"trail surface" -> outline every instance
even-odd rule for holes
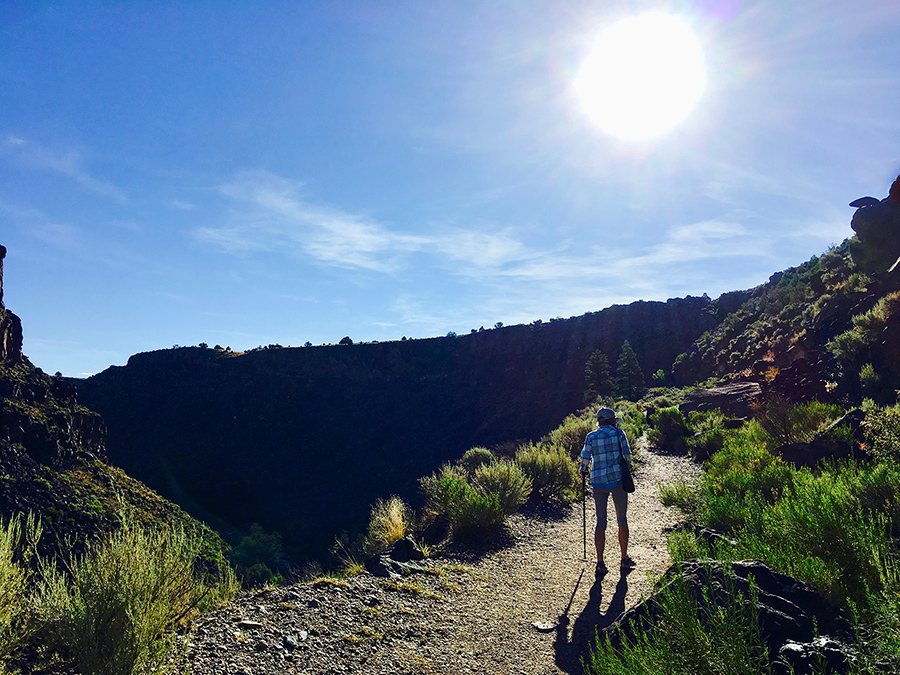
[[[583,561],[582,505],[536,509],[511,517],[506,546],[478,555],[466,554],[430,561],[434,574],[415,574],[396,582],[363,575],[343,581],[298,584],[242,598],[228,607],[199,619],[185,655],[195,675],[227,675],[350,673],[397,674],[518,673],[553,675],[579,673],[595,629],[607,625],[652,590],[651,577],[661,575],[670,565],[663,529],[676,524],[679,514],[659,503],[656,484],[699,474],[699,468],[686,458],[643,450],[644,460],[629,502],[630,552],[638,567],[626,575],[617,570],[618,548],[611,504],[605,561],[611,570],[604,578],[594,579],[595,556],[592,543],[593,501],[587,500],[588,562]],[[534,623],[548,623],[539,630]]]

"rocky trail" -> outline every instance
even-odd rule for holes
[[[512,516],[503,546],[480,553],[458,551],[425,561],[429,571],[391,580],[365,574],[342,580],[322,580],[269,590],[241,598],[226,607],[197,620],[184,642],[184,657],[194,675],[336,674],[341,673],[401,674],[512,673],[543,674],[578,673],[595,630],[611,623],[625,610],[650,594],[653,575],[661,575],[670,564],[663,530],[677,523],[679,514],[658,502],[657,483],[699,474],[699,467],[686,458],[644,450],[635,492],[629,500],[630,551],[638,567],[625,575],[617,570],[618,550],[611,504],[606,557],[611,572],[599,580],[594,577],[595,556],[592,542],[593,502],[587,499],[588,561],[583,560],[582,505],[537,508]]]

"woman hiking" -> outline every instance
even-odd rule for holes
[[[626,461],[630,471],[632,466],[632,458],[626,434],[616,426],[620,421],[613,409],[602,407],[597,412],[598,429],[587,434],[581,454],[581,471],[586,477],[589,473],[595,503],[597,520],[594,538],[597,555],[596,574],[600,577],[608,571],[604,559],[608,497],[612,495],[618,526],[618,539],[621,551],[620,569],[627,570],[634,569],[635,563],[627,552],[629,533],[627,521],[627,505],[628,497],[622,485],[621,457]]]

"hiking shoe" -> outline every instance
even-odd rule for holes
[[[627,556],[621,560],[621,570],[628,570],[632,569],[636,567],[636,562],[629,556]]]

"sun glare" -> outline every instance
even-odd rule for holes
[[[659,12],[653,12],[622,19],[601,33],[577,75],[574,83],[576,92],[587,114],[605,132],[626,140],[643,140],[661,135],[685,119],[701,96],[705,86],[705,70],[699,41],[687,25],[674,16]]]

